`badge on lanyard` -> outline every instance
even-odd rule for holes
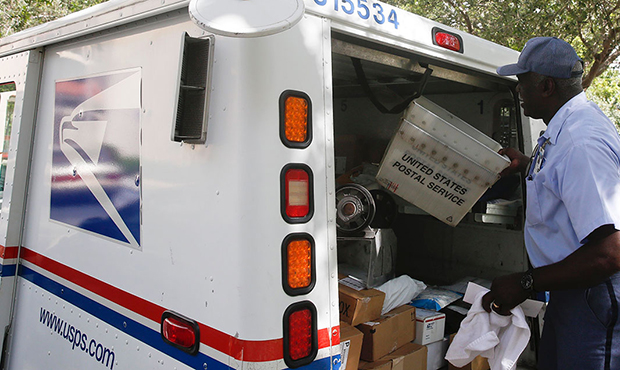
[[[544,162],[545,147],[549,142],[550,139],[547,139],[542,145],[539,150],[539,152],[537,156],[535,165],[534,169],[534,173],[538,173],[541,169]]]
[[[526,172],[528,175],[528,179],[532,181],[532,174],[537,174],[542,168],[544,162],[545,148],[551,139],[549,138],[544,141],[542,145],[537,145],[534,151],[534,153],[531,159]],[[534,165],[533,171],[530,172],[533,161]]]

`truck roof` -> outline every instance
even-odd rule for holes
[[[414,49],[425,55],[451,61],[460,65],[493,74],[497,66],[515,62],[519,55],[516,51],[406,11],[378,1],[367,3],[371,10],[377,5],[383,11],[387,21],[381,25],[374,21],[372,16],[361,19],[360,9],[353,13],[353,1],[345,1],[351,4],[351,12],[346,12],[343,4],[339,10],[332,4],[332,0],[304,0],[306,5],[305,12],[331,19],[336,28],[346,33],[365,35],[374,35],[379,38],[388,37],[394,45],[407,49]],[[58,19],[5,37],[0,40],[0,57],[90,34],[144,19],[177,11],[179,16],[188,13],[189,0],[110,0],[105,2]],[[453,52],[434,46],[430,30],[440,28],[461,37],[466,50],[458,56]],[[389,19],[387,14],[399,15],[400,27]]]
[[[85,35],[125,24],[187,7],[189,0],[110,0],[43,24],[24,30],[0,39],[0,56],[22,51]]]

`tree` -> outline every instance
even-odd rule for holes
[[[620,129],[620,72],[614,68],[609,68],[601,75],[595,79],[587,91],[588,97],[596,103],[616,125]]]
[[[71,13],[102,2],[105,0],[0,0],[0,37],[4,37],[16,32],[47,22]]]

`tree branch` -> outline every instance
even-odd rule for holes
[[[467,13],[458,6],[454,0],[444,0],[451,6],[455,9],[455,10],[461,14],[463,18],[467,28],[467,32],[472,34],[474,35],[476,34],[475,30],[472,25],[471,21]]]

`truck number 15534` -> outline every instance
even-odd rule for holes
[[[397,30],[399,24],[396,11],[392,8],[388,15],[381,3],[368,3],[368,0],[314,0],[317,5],[322,6],[326,6],[328,2],[333,3],[334,9],[336,11],[342,11],[349,15],[356,15],[365,20],[370,18],[371,16],[377,24],[391,23]]]

